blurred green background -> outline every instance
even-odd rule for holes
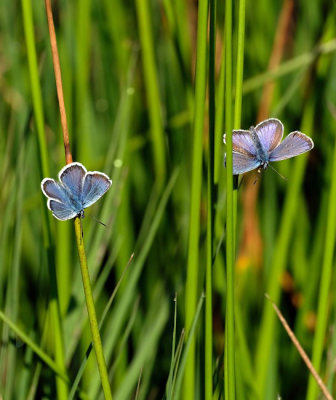
[[[226,267],[225,263],[226,179],[222,138],[224,131],[224,2],[217,2],[214,36],[209,40],[207,52],[197,54],[197,13],[204,0],[68,1],[52,1],[73,159],[84,164],[88,170],[101,170],[114,180],[111,190],[87,211],[83,224],[84,238],[99,320],[121,277],[121,283],[107,313],[101,331],[114,399],[205,399],[205,353],[212,353],[213,399],[223,398],[223,361],[225,333]],[[273,165],[287,180],[268,169],[260,175],[245,174],[237,192],[237,221],[235,277],[236,387],[237,399],[318,399],[320,393],[309,379],[309,373],[264,295],[266,291],[278,305],[331,392],[335,394],[336,310],[334,259],[336,208],[336,169],[335,144],[336,120],[336,38],[335,1],[273,1],[246,2],[243,93],[241,127],[245,129],[271,116],[282,120],[286,134],[299,129],[314,139],[315,148],[308,154]],[[6,400],[83,398],[102,399],[102,393],[94,355],[90,355],[82,375],[78,378],[90,337],[72,221],[61,222],[51,218],[39,185],[44,176],[54,177],[65,164],[63,142],[44,1],[17,0],[0,2],[0,316],[0,398]],[[205,290],[207,215],[213,209],[213,232],[212,349],[205,345],[204,305],[201,294]],[[195,95],[195,64],[213,57],[209,76],[215,78],[215,94],[207,89],[204,108]],[[193,150],[199,108],[203,109],[200,174],[193,175]],[[191,388],[181,385],[188,348],[195,350]],[[233,76],[235,80],[237,52],[238,1],[233,4]],[[196,234],[198,258],[192,277],[186,267],[191,256],[187,241]],[[211,164],[215,165],[211,205],[207,196],[207,175]],[[191,231],[190,210],[195,201],[200,231]],[[192,181],[201,185],[200,207],[191,192]],[[209,150],[209,126],[214,123],[214,157]],[[200,311],[195,320],[195,330],[188,331],[199,299]],[[195,290],[194,304],[189,304],[187,281]],[[107,228],[96,223],[94,217],[106,223]],[[52,358],[42,361],[40,351]],[[187,324],[187,335],[181,337]]]

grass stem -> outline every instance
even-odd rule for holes
[[[203,131],[204,127],[206,82],[207,62],[206,54],[207,47],[208,0],[200,0],[198,6],[197,53],[195,83],[195,105],[193,133],[192,167],[190,216],[189,227],[188,259],[185,302],[186,318],[185,322],[187,339],[190,331],[195,314],[196,308],[198,280],[199,258],[200,209],[201,200],[202,178]],[[191,342],[187,362],[184,384],[184,394],[183,398],[186,400],[195,400],[195,337]]]
[[[226,303],[226,318],[225,341],[224,388],[225,386],[225,397],[231,400],[235,400],[235,357],[234,312],[234,240],[234,214],[232,152],[232,0],[225,0],[225,69],[226,73],[225,86],[225,129],[227,137],[226,145],[227,145],[226,159],[227,185],[226,245],[226,274],[227,280]]]
[[[112,393],[109,381],[107,369],[100,335],[98,325],[92,292],[87,262],[81,228],[80,218],[76,218],[74,222],[77,244],[79,256],[82,278],[84,291],[92,336],[92,340],[95,352],[102,385],[104,394],[106,400],[112,400]]]

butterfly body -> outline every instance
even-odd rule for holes
[[[269,163],[269,156],[266,150],[263,146],[257,134],[257,132],[254,126],[251,126],[249,130],[256,150],[256,158],[258,162],[260,165],[258,169],[260,173],[261,169],[265,169],[268,167]]]
[[[81,163],[74,162],[65,166],[59,173],[59,183],[53,179],[49,178],[42,179],[41,188],[44,195],[48,198],[47,205],[52,212],[54,217],[60,220],[67,220],[77,217],[84,218],[84,209],[96,202],[110,187],[112,183],[111,179],[105,174],[97,171],[89,172],[86,169]]]
[[[238,175],[256,169],[260,171],[267,168],[270,162],[279,161],[296,156],[311,150],[314,146],[313,141],[307,136],[301,132],[297,131],[291,133],[281,142],[283,134],[283,126],[280,120],[274,118],[270,118],[260,123],[255,127],[251,127],[250,130],[233,130],[232,135],[232,140],[233,174]],[[226,135],[224,135],[224,143],[226,143]]]

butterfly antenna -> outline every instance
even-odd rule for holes
[[[105,227],[108,226],[106,224],[94,217],[95,216],[90,215],[90,217],[96,221],[98,223]]]
[[[271,167],[271,169],[275,172],[283,179],[287,181],[288,179],[279,173],[273,166],[269,164],[269,167]]]

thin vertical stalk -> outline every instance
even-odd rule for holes
[[[233,185],[232,150],[232,0],[225,0],[225,69],[226,73],[225,86],[225,129],[227,137],[226,169],[227,173],[227,205],[226,228],[226,265],[227,287],[226,310],[225,339],[225,362],[224,373],[225,397],[231,400],[235,400],[235,361],[234,322],[234,224]]]
[[[39,81],[39,77],[35,44],[35,40],[32,7],[30,0],[22,0],[21,2],[28,61],[32,96],[34,112],[38,141],[41,167],[43,176],[49,176],[48,154],[45,137],[44,122],[41,89]],[[55,279],[56,275],[54,257],[54,248],[51,243],[51,217],[47,215],[47,211],[44,207],[43,214],[43,226],[44,244],[47,254],[50,278],[51,292],[51,297],[49,305],[50,314],[54,325],[55,343],[55,358],[58,365],[65,373],[66,369],[64,360],[62,326],[60,314],[57,285]],[[68,386],[56,375],[57,398],[61,400],[67,398]]]
[[[65,110],[64,97],[63,93],[61,72],[59,59],[56,40],[56,35],[53,21],[51,5],[49,0],[45,0],[45,4],[48,23],[49,33],[52,55],[55,76],[57,93],[60,111],[61,120],[65,153],[66,163],[68,164],[72,162],[72,157],[70,147],[68,130],[66,114]]]
[[[75,35],[76,50],[75,55],[74,89],[75,107],[75,116],[73,137],[77,136],[77,157],[89,161],[91,156],[90,145],[90,137],[91,133],[88,128],[91,121],[91,112],[89,87],[92,44],[92,37],[91,8],[92,4],[91,0],[83,0],[76,2]]]
[[[233,125],[234,129],[239,129],[241,124],[242,95],[243,78],[244,60],[244,48],[245,26],[245,0],[240,0],[239,3],[238,26],[238,34],[237,53],[236,74],[235,93],[234,120]],[[233,191],[233,251],[233,265],[235,264],[234,262],[236,243],[236,234],[237,212],[237,191],[236,187]],[[231,385],[233,385],[233,391],[235,387],[234,379]]]
[[[245,0],[240,0],[239,3],[238,28],[237,58],[236,69],[235,100],[233,129],[239,129],[241,125],[242,94],[243,79],[244,57],[244,48],[245,26]],[[235,251],[236,245],[235,241],[236,235],[237,204],[237,192],[236,187],[233,192],[233,218],[234,222],[233,226],[234,238],[234,248],[233,253],[235,256]]]
[[[205,316],[205,400],[211,400],[213,393],[212,374],[213,369],[212,350],[213,346],[212,335],[212,276],[213,254],[213,219],[214,179],[214,149],[215,127],[215,64],[216,28],[216,0],[210,0],[209,44],[209,138],[207,190],[207,241],[206,281]]]
[[[189,231],[188,256],[186,286],[185,304],[186,320],[186,333],[188,337],[195,314],[196,309],[199,260],[200,205],[201,197],[202,173],[202,144],[204,123],[205,105],[206,80],[207,60],[206,54],[207,50],[207,32],[208,10],[208,0],[199,0],[198,6],[197,56],[196,63],[195,88],[195,105],[193,135],[193,158],[192,163],[191,196]],[[183,399],[187,400],[195,400],[195,339],[193,338],[190,347],[185,374]]]
[[[13,245],[13,256],[12,267],[8,279],[8,289],[6,295],[6,310],[11,317],[13,322],[17,322],[17,319],[20,307],[20,300],[19,279],[21,270],[20,269],[21,265],[20,260],[21,256],[22,236],[22,212],[23,194],[25,182],[24,153],[25,146],[22,133],[20,136],[21,147],[18,154],[17,177],[16,181],[17,187],[15,210],[15,229]],[[13,398],[13,391],[16,381],[15,374],[17,350],[13,344],[8,347],[6,377],[6,384],[4,396],[7,400]]]
[[[327,325],[330,291],[330,286],[332,275],[333,259],[335,246],[336,230],[336,209],[335,205],[336,191],[336,141],[334,145],[333,166],[331,176],[332,179],[329,197],[328,213],[325,241],[325,246],[323,256],[322,274],[320,284],[318,309],[317,313],[316,332],[314,337],[312,357],[312,363],[318,373],[319,372],[321,364],[322,355],[324,344]],[[307,400],[312,400],[317,398],[318,387],[314,378],[311,374],[309,380],[307,396]]]
[[[188,3],[183,0],[178,0],[178,1],[171,2],[175,4],[176,25],[178,42],[181,49],[181,53],[185,70],[189,76],[190,72],[191,48],[191,36],[190,27],[188,23],[185,22],[188,20]]]
[[[142,52],[142,58],[148,104],[148,108],[150,124],[150,129],[153,145],[154,169],[156,173],[156,182],[159,189],[163,186],[165,180],[166,172],[165,147],[164,140],[164,133],[160,97],[157,73],[154,52],[153,39],[154,41],[151,25],[148,0],[136,0],[136,6]]]
[[[108,378],[108,374],[101,341],[92,293],[90,280],[87,263],[81,226],[80,218],[75,218],[74,223],[79,257],[83,284],[92,336],[93,345],[94,347],[104,395],[106,400],[112,400],[112,393]],[[57,90],[59,106],[61,117],[66,163],[68,164],[72,162],[72,157],[69,140],[66,114],[64,100],[61,75],[56,36],[53,21],[52,10],[50,0],[45,0],[45,4],[47,16],[52,54]]]
[[[96,314],[93,298],[87,262],[84,245],[84,241],[82,237],[81,225],[80,218],[76,218],[74,222],[77,244],[80,262],[81,271],[84,291],[92,336],[92,340],[95,352],[105,398],[105,399],[112,400],[112,394],[109,382],[105,359],[104,357],[102,345]]]
[[[35,121],[39,147],[42,170],[43,174],[49,175],[49,169],[47,145],[46,145],[44,125],[44,116],[43,111],[41,89],[39,80],[39,76],[37,58],[35,46],[35,38],[33,17],[31,0],[21,0],[24,30],[27,50],[28,65],[29,69],[31,89]]]
[[[239,3],[238,28],[237,58],[236,71],[235,97],[234,120],[233,125],[234,129],[239,129],[241,124],[242,95],[243,81],[244,57],[244,49],[245,27],[245,0],[240,0]]]
[[[239,129],[241,125],[242,96],[243,77],[244,61],[244,48],[245,26],[245,0],[239,0],[238,28],[237,57],[236,70],[235,97],[234,116],[233,129]],[[234,258],[236,253],[236,235],[237,213],[237,197],[238,193],[237,186],[235,186],[233,192],[233,237],[234,243],[233,248],[233,252]],[[236,182],[239,181],[237,177]]]
[[[215,130],[215,139],[214,162],[214,184],[218,185],[220,178],[220,171],[222,170],[224,162],[223,157],[223,129],[224,113],[225,75],[225,51],[223,50],[221,62],[221,68],[218,86],[217,103],[216,111]]]

